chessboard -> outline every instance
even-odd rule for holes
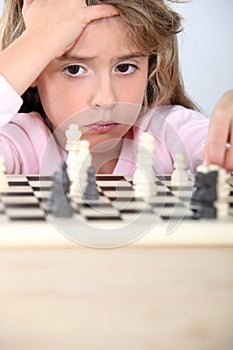
[[[229,217],[222,219],[198,219],[190,203],[193,190],[193,179],[191,175],[189,182],[183,186],[173,186],[171,182],[171,175],[155,175],[155,180],[157,187],[157,194],[146,200],[142,198],[135,197],[131,176],[109,175],[96,175],[96,183],[99,194],[99,200],[85,201],[80,197],[70,199],[70,204],[74,215],[69,218],[56,218],[50,213],[47,205],[53,183],[52,176],[32,175],[7,175],[9,187],[0,192],[0,243],[2,247],[16,246],[45,245],[54,246],[75,244],[73,242],[90,245],[105,247],[103,240],[113,232],[115,237],[113,241],[107,243],[106,247],[128,244],[133,242],[137,244],[206,245],[233,245],[233,182],[231,177],[230,182],[232,190],[229,196]],[[102,243],[97,242],[96,237],[102,236]]]

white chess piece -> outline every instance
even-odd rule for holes
[[[176,186],[180,186],[188,183],[188,174],[186,170],[186,168],[185,157],[183,153],[176,153],[175,155],[174,170],[171,176],[171,181],[172,185]]]
[[[65,148],[68,152],[72,149],[74,143],[78,144],[78,142],[81,136],[81,132],[77,124],[70,124],[68,129],[65,134],[66,134],[67,142]]]
[[[81,132],[80,132],[77,124],[70,124],[69,128],[66,132],[67,142],[65,147],[68,152],[67,158],[66,161],[67,167],[67,171],[70,181],[73,182],[75,177],[76,169],[76,164],[78,156],[80,138],[81,134]]]
[[[9,187],[7,179],[5,172],[6,168],[5,169],[4,159],[0,154],[0,189],[3,190],[8,188]]]
[[[217,171],[218,173],[216,186],[217,198],[215,202],[214,203],[217,213],[217,218],[224,218],[228,217],[229,213],[229,204],[228,200],[230,191],[230,184],[227,182],[230,177],[230,173],[226,171],[226,169],[219,167],[221,166],[215,165],[210,165],[209,167],[209,171]]]
[[[85,140],[81,140],[79,143],[79,149],[75,162],[71,167],[72,177],[70,189],[70,196],[81,196],[86,186],[87,182],[87,170],[90,165],[91,165],[92,161],[91,152],[90,154],[89,146],[89,142]]]
[[[135,192],[135,197],[140,197],[147,198],[156,195],[157,191],[157,187],[155,182],[154,169],[153,171],[154,161],[154,155],[155,145],[153,136],[146,132],[144,132],[140,139],[138,152],[137,159],[137,167],[135,172],[133,176],[133,184]]]
[[[67,171],[70,181],[73,182],[75,177],[77,164],[78,160],[79,144],[80,141],[78,139],[75,143],[74,141],[71,147],[70,145],[70,151],[69,149],[68,155],[66,161],[67,167]]]
[[[203,163],[198,166],[196,170],[197,172],[206,173],[210,170],[209,169],[205,161]]]

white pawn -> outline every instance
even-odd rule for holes
[[[176,186],[180,186],[188,183],[188,175],[186,170],[185,157],[183,153],[176,153],[175,156],[174,168],[175,168],[171,176],[171,181],[172,185]]]
[[[4,158],[0,155],[0,190],[3,190],[8,188],[9,187],[6,175],[5,174],[5,170],[6,170],[4,162]]]

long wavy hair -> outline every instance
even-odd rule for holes
[[[143,106],[150,108],[157,105],[181,105],[188,108],[195,109],[199,109],[186,94],[182,78],[180,73],[177,34],[182,31],[181,22],[182,18],[179,14],[166,5],[164,0],[86,0],[87,5],[106,4],[110,4],[115,6],[119,9],[122,20],[126,23],[129,33],[129,38],[141,53],[149,56],[149,62],[148,81],[143,103]],[[0,21],[0,45],[1,51],[22,34],[25,28],[22,13],[23,0],[5,0],[3,11]],[[22,96],[24,102],[20,111],[24,112],[37,111],[45,116],[40,100],[37,88],[29,88]],[[179,2],[182,0],[170,0],[173,2]]]

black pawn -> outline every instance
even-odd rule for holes
[[[87,174],[88,178],[87,180],[87,184],[83,194],[83,199],[86,200],[95,200],[99,199],[99,195],[98,190],[96,184],[96,174],[95,169],[93,166],[89,166],[87,170]]]
[[[51,212],[54,216],[59,217],[70,217],[74,214],[73,213],[70,203],[68,201],[67,195],[69,187],[67,181],[67,180],[64,176],[63,170],[63,166],[62,168],[59,172],[55,172],[53,176],[53,185],[49,199],[49,212]]]

